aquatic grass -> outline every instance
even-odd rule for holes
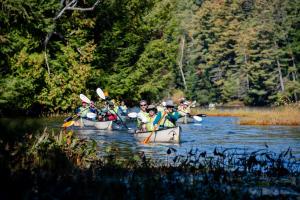
[[[100,157],[95,155],[97,148],[96,142],[78,138],[71,132],[49,133],[46,128],[40,135],[25,135],[23,139],[7,146],[5,140],[0,140],[0,169],[1,180],[4,186],[0,188],[0,195],[9,199],[68,199],[72,198],[79,199],[215,199],[236,199],[281,198],[296,199],[300,194],[299,158],[294,156],[290,148],[278,154],[271,151],[268,147],[254,151],[237,148],[215,148],[213,152],[201,151],[196,148],[190,149],[184,154],[179,154],[176,148],[169,148],[166,152],[166,163],[161,163],[147,157],[145,152],[135,153],[125,158],[120,156],[118,146],[114,146],[106,150],[106,154]]]
[[[296,126],[300,126],[300,107],[297,105],[291,105],[287,106],[270,108],[250,108],[228,109],[217,109],[213,110],[199,109],[192,109],[193,114],[203,113],[209,116],[232,117],[239,117],[239,124],[242,125],[277,125]]]
[[[275,108],[270,110],[262,111],[264,112],[251,113],[245,117],[241,118],[239,123],[242,125],[279,125],[296,126],[300,125],[300,111],[298,108],[286,106],[286,107],[279,108]]]

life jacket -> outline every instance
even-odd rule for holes
[[[141,110],[138,114],[137,121],[137,127],[140,128],[142,123],[147,123],[147,121],[144,121],[148,119],[149,114],[148,113]]]
[[[85,107],[79,107],[78,112],[76,113],[80,113],[80,117],[82,118],[86,118],[87,116],[88,111],[89,113],[89,107],[87,107],[83,108]]]
[[[106,114],[109,121],[113,121],[118,119],[118,117],[115,110],[117,109],[115,107],[113,110],[110,110],[112,109],[108,110],[107,114]]]
[[[173,113],[168,113],[160,123],[160,128],[164,128],[165,127],[169,128],[177,126],[176,125],[176,121],[177,121],[179,117],[180,119],[180,114],[177,112],[171,112]],[[153,123],[154,125],[158,123],[158,122],[161,118],[163,116],[162,112],[159,112],[156,117]]]
[[[178,111],[181,116],[185,116],[189,114],[190,114],[191,110],[190,111],[190,107],[183,108],[185,107],[181,106],[178,106]]]
[[[123,106],[119,106],[120,114],[122,115],[126,115],[127,113],[127,106],[125,105]]]
[[[154,130],[154,126],[153,123],[156,117],[156,115],[155,115],[152,117],[151,117],[148,115],[147,119],[148,121],[146,125],[147,132],[148,131],[153,131]]]

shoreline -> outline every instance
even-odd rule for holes
[[[213,110],[198,108],[192,108],[192,114],[202,113],[208,116],[213,117],[240,117],[239,124],[242,125],[272,125],[295,126],[300,126],[300,109],[297,105],[295,106],[288,106],[269,108],[254,108],[244,107],[246,108],[218,109],[218,108]]]

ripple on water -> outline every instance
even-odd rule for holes
[[[300,127],[276,126],[241,126],[237,123],[239,119],[232,117],[206,117],[201,123],[191,124],[185,124],[181,125],[182,129],[181,140],[181,144],[155,144],[145,145],[136,141],[132,134],[131,134],[126,131],[110,131],[88,130],[78,132],[79,135],[85,136],[102,142],[97,144],[101,145],[101,149],[112,145],[115,147],[119,148],[120,154],[128,155],[142,151],[144,151],[148,156],[159,159],[166,156],[166,152],[169,147],[177,148],[177,152],[184,154],[192,148],[197,148],[201,151],[207,151],[208,153],[212,153],[215,147],[234,148],[232,147],[247,149],[251,151],[257,150],[265,147],[266,143],[268,145],[270,150],[279,153],[289,147],[291,147],[295,156],[300,159]],[[129,127],[133,127],[132,123]]]

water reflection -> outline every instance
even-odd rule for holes
[[[201,123],[181,125],[182,129],[181,140],[181,144],[152,144],[146,145],[142,144],[135,139],[130,131],[125,130],[117,131],[111,131],[92,129],[73,129],[79,137],[97,140],[100,155],[105,154],[111,148],[117,149],[120,156],[130,156],[134,153],[145,152],[147,156],[157,159],[165,159],[167,150],[171,147],[175,148],[179,154],[185,154],[192,148],[197,148],[201,151],[206,151],[211,154],[215,147],[247,149],[249,152],[263,148],[268,146],[269,150],[279,153],[291,146],[294,155],[299,159],[300,157],[300,127],[278,126],[242,126],[238,125],[238,118],[230,117],[205,117]],[[13,119],[0,118],[0,125],[2,136],[12,137],[12,135],[17,134],[21,135],[25,133],[42,131],[46,125],[50,131],[59,131],[63,120],[62,118],[38,118],[33,119],[27,118],[17,119]],[[135,122],[130,122],[126,125],[130,128],[134,128]]]
[[[161,159],[165,158],[167,149],[170,147],[177,149],[177,152],[181,154],[185,154],[192,148],[197,148],[201,151],[207,151],[208,153],[212,153],[215,147],[232,148],[246,149],[249,152],[267,147],[276,153],[279,153],[289,147],[291,147],[296,158],[300,158],[300,127],[274,126],[242,126],[238,125],[238,118],[230,117],[205,117],[202,123],[188,124],[181,125],[182,129],[181,142],[180,144],[154,144],[144,145],[137,141],[131,134],[126,131],[110,131],[88,130],[77,130],[79,136],[82,137],[95,139],[99,145],[99,149],[105,149],[111,145],[117,146],[121,155],[125,156],[129,154],[144,151],[147,155],[156,159]],[[129,127],[133,127],[133,125],[129,123]],[[101,154],[105,153],[105,151],[100,153]]]

